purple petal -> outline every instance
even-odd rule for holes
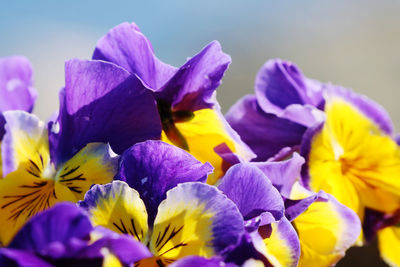
[[[31,112],[37,96],[36,90],[32,86],[32,67],[28,59],[22,56],[12,56],[10,57],[0,58],[0,112],[3,112],[7,110],[23,110]]]
[[[241,163],[230,168],[222,179],[221,184],[217,187],[226,194],[237,206],[245,219],[245,220],[249,220],[260,215],[265,212],[268,212],[274,215],[275,220],[279,220],[283,215],[284,209],[283,201],[278,191],[273,186],[266,176],[257,168],[249,164]]]
[[[350,90],[339,86],[330,85],[327,88],[328,97],[332,97],[338,96],[351,103],[354,105],[363,113],[368,117],[373,120],[376,124],[380,126],[381,130],[385,132],[390,135],[393,133],[393,124],[390,117],[386,111],[382,106],[363,95],[357,94]]]
[[[316,201],[328,201],[329,198],[327,194],[322,191],[317,192],[319,193],[314,193],[304,188],[302,189],[307,191],[309,196],[305,197],[305,198],[293,200],[291,199],[286,199],[285,202],[285,214],[286,218],[290,221],[292,221],[297,217],[308,209],[308,207]]]
[[[151,88],[151,89],[156,90],[163,86],[170,77],[176,72],[176,68],[162,62],[157,58],[155,57],[153,49],[150,42],[140,31],[137,25],[125,22],[115,27],[99,40],[93,55],[93,59],[108,61],[122,67],[132,74],[135,74]]]
[[[265,251],[260,251],[260,244],[263,249],[263,242],[261,236],[257,232],[249,233],[246,232],[242,237],[239,244],[227,255],[226,260],[227,261],[243,266],[246,261],[250,259],[255,259],[260,261],[264,263],[264,265],[268,267],[272,267],[272,265],[263,253]]]
[[[145,88],[137,77],[111,63],[97,61],[71,60],[66,63],[66,87],[60,94],[61,109],[58,121],[59,125],[50,123],[50,139],[52,152],[57,151],[63,160],[73,155],[88,143],[97,142],[109,143],[115,152],[120,153],[135,143],[149,139],[159,138],[161,134],[161,124],[155,102],[150,92]]]
[[[200,266],[207,267],[222,267],[220,266],[229,267],[235,267],[238,266],[232,263],[226,263],[221,259],[216,257],[210,258],[206,258],[198,256],[187,256],[169,265],[171,267],[196,267]]]
[[[105,248],[107,249],[114,255],[124,264],[128,265],[136,262],[140,260],[145,258],[152,257],[152,254],[144,244],[134,239],[128,235],[123,235],[117,234],[113,232],[108,232],[103,237],[79,252],[80,253],[74,257],[83,258],[92,258],[105,256],[102,253],[102,249]]]
[[[290,62],[277,59],[267,61],[257,74],[255,85],[255,89],[259,105],[266,113],[273,113],[279,116],[286,107],[292,104],[310,104],[317,107],[322,100],[322,93],[315,87],[316,83],[307,80],[295,64]],[[308,89],[308,85],[312,85],[312,88]]]
[[[257,103],[257,98],[253,95],[247,95],[231,107],[226,116],[227,120],[235,131],[240,135],[242,139],[257,155],[256,161],[264,161],[278,153],[283,147],[291,147],[301,144],[302,136],[306,129],[304,126],[276,116],[272,114],[267,114],[261,110]]]
[[[9,267],[13,266],[18,267],[30,267],[34,266],[49,267],[53,267],[55,266],[49,263],[32,253],[20,250],[12,249],[0,248],[0,266]]]
[[[292,158],[284,161],[276,162],[258,162],[253,164],[261,170],[269,179],[272,183],[279,191],[285,198],[289,197],[294,183],[296,179],[300,178],[301,168],[305,161],[303,157],[294,152]]]
[[[209,163],[203,164],[184,150],[160,141],[147,141],[135,145],[128,150],[122,155],[119,178],[127,182],[129,186],[137,190],[146,205],[149,217],[149,222],[153,221],[156,214],[158,206],[162,200],[166,198],[166,192],[180,183],[195,181],[205,182],[208,174],[213,170]]]
[[[156,98],[171,104],[172,108],[176,110],[188,110],[193,111],[206,108],[210,108],[214,105],[213,94],[216,88],[221,84],[221,80],[231,60],[229,56],[222,52],[220,44],[216,40],[208,45],[199,53],[187,61],[163,87],[156,92]]]
[[[33,252],[39,253],[44,256],[55,257],[53,256],[61,257],[60,253],[56,253],[59,255],[53,255],[55,251],[56,247],[58,247],[60,252],[68,254],[71,251],[66,251],[63,246],[74,241],[79,247],[81,244],[75,240],[87,241],[92,227],[88,217],[85,215],[83,211],[74,204],[65,202],[65,203],[57,204],[52,208],[40,213],[27,222],[14,238],[9,247],[10,248],[20,249]]]

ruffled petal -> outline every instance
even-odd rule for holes
[[[282,198],[278,191],[276,190],[266,176],[257,168],[247,163],[240,163],[230,168],[222,180],[218,188],[235,203],[243,216],[245,220],[249,220],[260,215],[265,212],[269,212],[274,215],[275,220],[280,220],[284,212],[284,207]]]
[[[301,248],[301,254],[299,266],[329,266],[333,265],[344,256],[346,250],[352,246],[356,242],[360,235],[361,231],[361,224],[357,214],[350,209],[336,201],[336,199],[330,195],[326,194],[326,199],[318,199],[310,205],[307,210],[294,219],[294,225],[299,236]],[[293,199],[301,199],[315,194],[299,186],[294,186],[291,197]]]
[[[160,204],[154,224],[149,246],[152,252],[166,262],[176,260],[185,256],[192,255],[207,257],[225,253],[238,243],[239,239],[244,232],[243,221],[241,214],[233,202],[213,186],[197,182],[181,183],[167,193],[167,198]]]
[[[239,101],[230,108],[226,115],[227,120],[234,130],[239,134],[241,138],[254,152],[257,156],[256,161],[264,161],[275,155],[277,153],[284,147],[292,147],[297,146],[301,143],[302,137],[306,129],[304,126],[283,118],[280,118],[273,114],[267,114],[260,108],[254,95],[248,95],[239,100]]]
[[[125,22],[113,28],[97,42],[96,48],[93,55],[93,59],[111,62],[122,67],[129,72],[138,76],[141,80],[145,82],[147,86],[154,90],[158,89],[166,83],[176,71],[176,68],[162,62],[154,55],[154,52],[150,42],[141,32],[137,25],[133,23],[129,23]]]
[[[293,186],[296,180],[300,178],[301,168],[305,161],[298,153],[293,153],[292,158],[282,161],[261,162],[257,162],[251,163],[260,169],[268,178],[284,197],[289,197]]]
[[[145,243],[147,239],[148,229],[147,219],[148,219],[146,208],[137,191],[129,187],[125,182],[119,181],[115,181],[109,184],[93,186],[87,193],[84,200],[79,202],[79,205],[84,208],[89,212],[92,223],[96,226],[101,226],[106,227],[116,232],[133,236],[137,240]]]
[[[179,110],[194,111],[208,108],[212,108],[215,102],[213,96],[216,88],[221,84],[221,80],[231,60],[229,55],[222,52],[221,46],[217,41],[213,41],[203,49],[199,53],[188,60],[173,76],[164,86],[157,91],[155,95],[157,100],[161,100],[170,104],[173,110]]]
[[[273,113],[279,116],[282,116],[288,106],[295,104],[301,104],[299,105],[309,104],[316,107],[323,101],[322,94],[322,84],[320,84],[316,81],[309,81],[303,75],[297,66],[293,63],[278,59],[274,59],[266,62],[257,75],[255,85],[255,90],[258,102],[263,110],[268,113]]]

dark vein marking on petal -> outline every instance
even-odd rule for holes
[[[177,235],[183,228],[183,224],[181,227],[176,230],[175,230],[176,228],[174,227],[171,232],[169,236],[166,240],[158,249],[159,252],[164,246],[165,246],[167,242]]]
[[[69,175],[74,172],[78,169],[80,168],[79,164],[78,166],[68,171],[68,172],[61,175],[60,176],[61,178],[65,178],[64,177]]]

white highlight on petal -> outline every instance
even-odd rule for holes
[[[12,79],[8,81],[6,86],[7,90],[11,92],[15,90],[18,87],[23,85],[23,82],[19,79],[15,78],[13,79]]]

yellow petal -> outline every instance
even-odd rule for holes
[[[146,243],[146,240],[148,232],[148,225],[146,208],[137,191],[129,187],[125,182],[119,181],[113,181],[112,183],[104,185],[95,185],[87,194],[82,204],[88,209],[93,225],[99,225],[110,229],[116,232],[124,234],[130,234],[139,241]]]
[[[83,199],[85,194],[93,184],[103,184],[111,182],[117,171],[118,165],[118,159],[110,157],[109,146],[103,143],[89,143],[62,166],[60,168],[56,176],[56,181],[66,186],[75,194],[76,198],[80,200]]]
[[[20,170],[11,173],[3,179],[0,179],[0,241],[3,245],[7,245],[16,233],[25,223],[30,217],[41,211],[50,207],[58,202],[67,201],[71,201],[76,202],[77,200],[68,188],[56,183],[52,180],[39,178],[29,175],[28,176],[24,170]]]
[[[363,114],[355,107],[341,99],[336,98],[328,101],[326,105],[326,121],[321,131],[313,137],[308,161],[310,178],[310,186],[313,191],[323,190],[333,195],[338,201],[354,210],[363,219],[364,206],[370,208],[384,212],[393,212],[400,204],[400,180],[397,175],[400,171],[400,149],[392,139],[380,130],[378,126]]]
[[[41,177],[44,172],[48,168],[50,159],[49,154],[49,150],[47,130],[44,123],[38,119],[35,115],[20,111],[9,111],[4,113],[6,121],[6,133],[3,139],[2,146],[2,157],[8,160],[3,164],[5,175],[18,169],[23,169],[35,176]]]
[[[231,151],[237,154],[246,160],[250,159],[252,155],[242,143],[235,141],[232,135],[229,131],[234,131],[227,128],[229,127],[222,116],[216,110],[210,109],[203,109],[194,112],[194,117],[190,121],[174,123],[176,127],[185,139],[188,145],[188,152],[192,154],[197,159],[203,163],[208,162],[215,168],[213,174],[209,175],[207,183],[211,184],[215,184],[219,178],[223,175],[224,171],[222,166],[223,162],[222,158],[217,154],[215,153],[214,148],[220,144],[225,143],[229,147]],[[162,133],[162,141],[173,144],[167,137],[164,131]]]
[[[361,231],[361,224],[357,216],[353,211],[339,203],[331,196],[327,196],[327,201],[316,201],[311,204],[306,211],[299,215],[293,222],[299,237],[301,250],[301,254],[299,262],[299,266],[332,266],[344,256],[346,250],[352,246],[357,240]],[[296,184],[292,189],[291,198],[296,199],[307,197],[306,190],[302,189],[300,185]]]
[[[378,232],[378,241],[380,254],[382,258],[388,265],[392,267],[396,267],[400,266],[400,226],[394,226],[392,227],[387,227],[383,229]]]

